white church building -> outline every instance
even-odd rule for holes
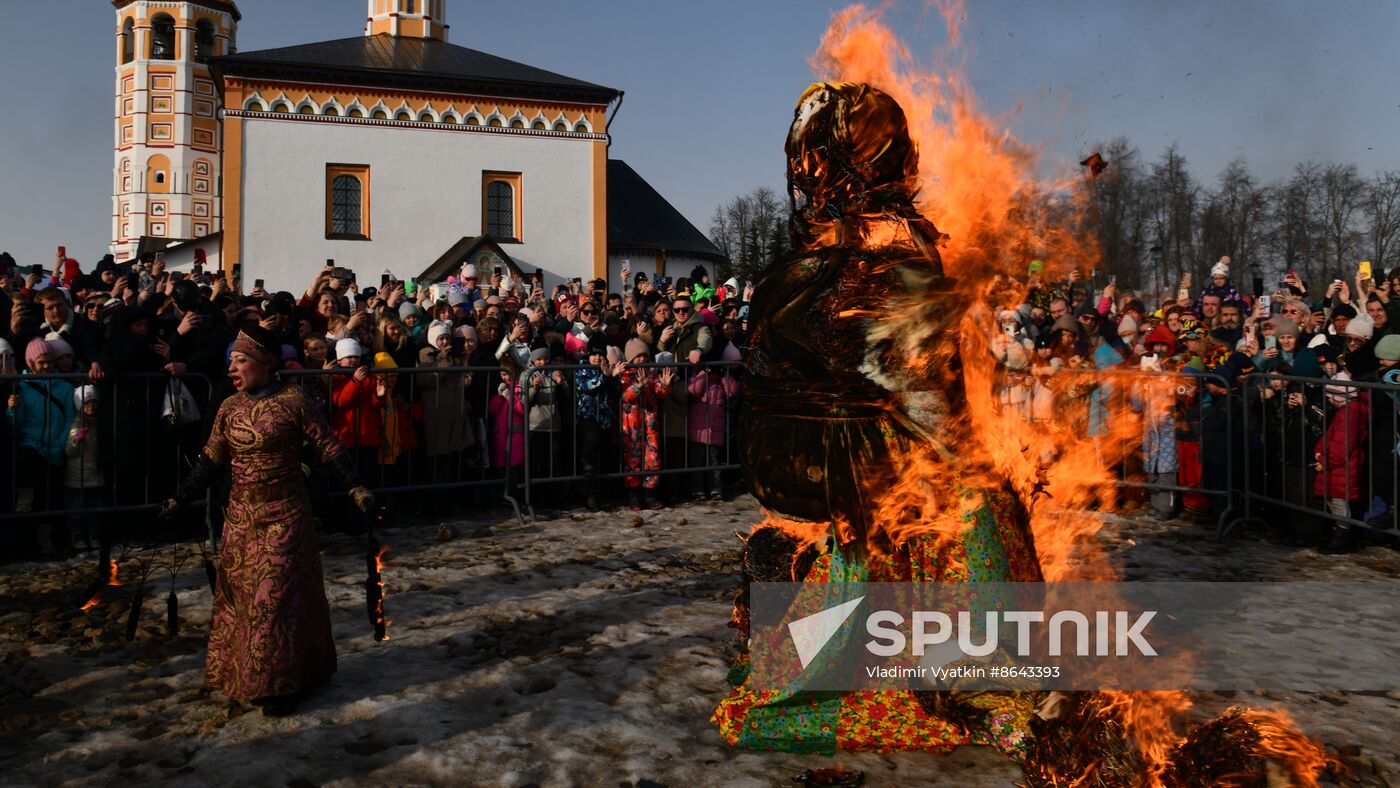
[[[622,92],[448,43],[444,0],[369,0],[363,36],[290,47],[234,53],[239,11],[232,0],[112,0],[118,14],[118,118],[112,249],[120,263],[159,249],[176,268],[200,254],[212,265],[239,272],[245,287],[262,278],[267,289],[300,292],[328,259],[377,281],[382,270],[413,279],[472,261],[487,269],[502,264],[521,274],[543,269],[551,284],[572,278],[606,278],[615,290],[623,259],[632,269],[685,277],[697,263],[710,267],[724,259],[714,245],[622,161],[608,161],[609,123],[621,102]]]

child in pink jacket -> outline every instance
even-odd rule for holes
[[[740,384],[726,369],[712,367],[699,370],[692,375],[688,384],[689,402],[687,431],[690,466],[715,468],[726,461],[725,450],[732,402],[739,392]],[[720,500],[723,496],[721,470],[715,469],[692,474],[690,483],[692,498],[698,500],[707,496],[712,500]]]

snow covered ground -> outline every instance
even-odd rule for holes
[[[610,511],[522,525],[507,517],[455,523],[456,537],[440,542],[436,523],[389,531],[385,574],[391,641],[375,642],[364,613],[364,542],[344,535],[324,538],[326,576],[341,664],[335,679],[286,720],[235,713],[201,686],[210,597],[196,555],[175,579],[181,618],[180,636],[168,639],[164,630],[169,573],[154,574],[136,641],[122,637],[133,586],[110,589],[96,608],[80,613],[74,606],[93,570],[88,563],[9,565],[0,577],[0,781],[7,785],[224,785],[781,786],[808,768],[837,765],[866,771],[868,785],[1006,786],[1016,783],[1020,769],[989,750],[966,748],[947,756],[858,754],[835,758],[737,751],[724,744],[707,719],[728,688],[723,679],[733,651],[733,630],[726,626],[738,583],[739,539],[757,517],[756,503],[747,496],[734,502],[644,513]],[[1400,554],[1377,547],[1354,556],[1324,556],[1245,535],[1219,545],[1197,526],[1112,520],[1101,535],[1129,579],[1394,579],[1400,576]],[[1197,708],[1209,715],[1235,703],[1284,706],[1319,740],[1346,753],[1362,785],[1400,781],[1400,694],[1276,694],[1199,695]]]

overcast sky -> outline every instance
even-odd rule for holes
[[[1065,0],[1034,2],[976,0],[969,11],[964,36],[972,51],[969,71],[986,108],[998,114],[1025,100],[1014,131],[1066,158],[1082,154],[1093,141],[1126,135],[1151,159],[1175,141],[1199,178],[1211,183],[1225,162],[1243,153],[1256,174],[1267,180],[1286,176],[1296,162],[1311,158],[1356,163],[1363,173],[1400,166],[1399,3],[1389,0],[1324,3],[1311,0],[1272,2]],[[451,42],[626,91],[614,131],[613,157],[625,159],[704,231],[715,205],[760,185],[782,187],[782,142],[793,104],[812,76],[808,62],[833,11],[846,5],[822,0],[708,0],[701,2],[613,0],[494,3],[449,0]],[[23,263],[49,263],[59,242],[88,267],[106,250],[110,232],[115,13],[104,0],[46,0],[40,3],[5,2],[6,22],[0,29],[0,246]],[[359,35],[366,5],[362,0],[237,0],[244,17],[237,40],[241,52]],[[942,29],[919,21],[920,0],[905,0],[889,16],[915,53],[930,52],[942,42]]]

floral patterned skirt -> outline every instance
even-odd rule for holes
[[[992,745],[1018,759],[1027,744],[1035,697],[1032,693],[985,693],[981,706],[989,710],[977,728],[931,713],[913,691],[824,692],[805,690],[754,690],[747,684],[748,664],[744,654],[729,673],[734,689],[710,718],[730,744],[750,749],[830,754],[842,751],[914,751],[946,752],[959,745]],[[965,528],[956,544],[938,546],[934,538],[914,537],[891,554],[850,561],[837,549],[827,549],[817,558],[803,580],[808,583],[841,582],[1039,582],[1042,578],[1024,509],[1010,492],[997,490],[967,493],[974,499],[965,509]]]

